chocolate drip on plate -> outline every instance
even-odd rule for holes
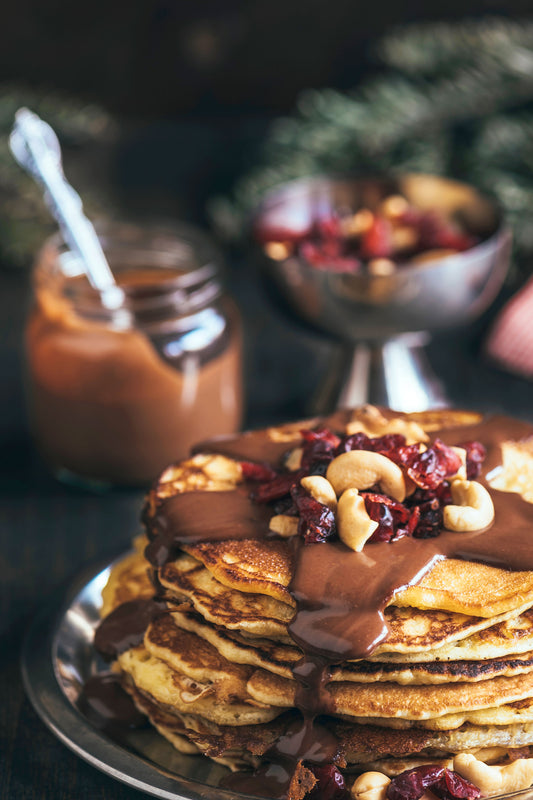
[[[132,699],[122,687],[119,675],[111,673],[92,676],[86,681],[77,703],[79,709],[92,723],[96,727],[111,734],[118,739],[129,730],[144,727],[148,723],[145,715],[138,711]]]
[[[147,599],[140,598],[123,603],[113,610],[100,624],[95,632],[94,643],[95,647],[105,658],[112,660],[125,651],[142,643],[146,631],[150,623],[158,616],[166,611],[166,606],[163,602],[151,598]]]

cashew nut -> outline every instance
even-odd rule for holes
[[[506,793],[528,788],[533,783],[533,758],[518,759],[504,766],[490,766],[479,760],[473,755],[465,753],[460,753],[453,759],[453,769],[466,779],[470,781],[479,788],[482,796],[486,797],[497,794]]]
[[[333,459],[329,465],[326,473],[326,477],[332,485],[337,495],[341,495],[347,488],[367,489],[378,483],[383,492],[400,502],[404,501],[406,494],[406,486],[401,468],[384,455],[375,452],[360,450],[354,450],[342,454]]]
[[[285,538],[290,538],[298,533],[298,518],[293,516],[279,514],[281,515],[274,515],[269,522],[269,529],[281,536]]]
[[[367,513],[363,497],[359,495],[358,490],[353,487],[345,490],[338,500],[337,515],[337,527],[340,539],[351,549],[357,552],[361,552],[366,542],[371,536],[378,526],[378,522],[371,519]]]
[[[322,476],[316,475],[303,477],[300,483],[305,490],[317,501],[325,505],[335,513],[337,506],[337,498],[333,487],[329,481]]]
[[[489,526],[494,518],[494,508],[491,496],[485,487],[476,481],[454,480],[451,484],[451,493],[454,504],[445,506],[443,510],[443,522],[446,529],[460,532],[481,530]]]
[[[466,456],[467,454],[465,449],[457,446],[453,446],[450,448],[461,460],[461,465],[455,474],[447,477],[447,480],[452,481],[459,479],[466,481],[467,480],[466,463]]]
[[[305,420],[276,427],[271,427],[266,430],[267,437],[270,441],[277,442],[298,443],[301,439],[301,429],[312,427],[313,424],[316,424],[314,420]]]
[[[303,447],[297,447],[291,450],[285,462],[285,467],[290,471],[296,471],[300,469],[303,453]]]
[[[388,419],[382,415],[380,411],[374,406],[367,405],[357,410],[355,417],[346,425],[346,433],[349,435],[360,432],[364,433],[370,437],[375,437],[387,434],[401,434],[405,436],[408,444],[412,444],[418,442],[428,441],[428,437],[423,428],[417,422],[399,417]]]
[[[354,782],[351,788],[351,794],[355,800],[385,800],[387,788],[391,781],[385,774],[375,771],[369,771],[359,776]]]
[[[211,479],[215,481],[232,481],[236,483],[242,481],[242,470],[239,463],[222,455],[211,455],[206,457],[206,460],[202,467],[203,472]]]

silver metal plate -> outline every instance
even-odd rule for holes
[[[245,796],[217,788],[219,781],[229,771],[204,757],[181,754],[151,727],[126,732],[117,742],[92,725],[76,707],[83,684],[90,676],[110,670],[93,649],[93,634],[98,621],[101,602],[101,591],[106,582],[112,565],[82,574],[68,592],[42,610],[34,619],[25,639],[22,655],[22,673],[27,694],[39,716],[58,738],[78,755],[97,768],[117,779],[148,794],[171,800],[231,800]]]
[[[26,637],[22,654],[22,670],[25,687],[30,700],[43,721],[60,740],[78,755],[97,768],[124,783],[151,795],[168,800],[245,800],[246,796],[218,788],[219,781],[229,771],[202,756],[187,756],[178,752],[152,728],[126,732],[119,742],[98,730],[81,714],[76,705],[84,682],[91,676],[108,670],[107,665],[100,659],[93,646],[94,631],[99,619],[101,591],[107,580],[112,564],[82,574],[66,594],[46,607],[35,617]],[[517,792],[496,796],[491,800],[533,800],[533,787]]]

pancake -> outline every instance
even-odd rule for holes
[[[230,541],[189,544],[182,549],[203,563],[219,583],[242,592],[262,594],[288,604],[294,612],[295,602],[288,590],[293,568],[291,552],[288,544],[284,541],[269,540],[263,542],[250,540]]]
[[[516,658],[504,657],[479,661],[434,661],[405,664],[383,663],[366,661],[356,662],[347,662],[343,665],[332,668],[329,680],[333,682],[349,681],[358,683],[393,682],[401,685],[446,684],[460,682],[475,682],[497,677],[511,677],[533,671],[533,652],[527,652]]]
[[[517,616],[505,616],[504,620],[499,622],[492,620],[493,624],[488,627],[482,627],[470,635],[439,646],[435,649],[423,653],[424,660],[431,659],[442,661],[474,660],[485,661],[505,656],[521,654],[533,649],[533,609],[529,608]],[[421,656],[419,652],[411,653],[407,652],[395,653],[387,651],[377,657],[380,661],[395,662],[408,662],[420,660]]]
[[[104,594],[103,617],[124,608],[129,600],[150,602],[156,590],[160,599],[145,614],[149,622],[140,639],[123,636],[115,658],[126,688],[160,733],[182,752],[204,754],[236,771],[246,766],[277,773],[280,753],[292,766],[283,788],[269,789],[273,796],[301,800],[319,779],[313,753],[320,753],[319,762],[358,773],[373,768],[392,775],[422,764],[451,764],[455,754],[469,752],[493,765],[531,757],[533,745],[533,559],[527,538],[533,527],[533,511],[522,498],[533,498],[533,427],[507,418],[486,419],[474,412],[449,410],[410,415],[367,407],[200,444],[193,456],[166,469],[147,496],[143,517],[147,535],[135,552],[113,568]],[[379,471],[358,489],[368,516],[377,502],[381,518],[370,517],[382,538],[353,547],[343,538],[339,488],[330,504],[299,482],[303,477],[328,481],[331,461],[354,450],[374,454],[390,473],[399,474],[406,492],[396,492]],[[485,525],[451,533],[442,526],[449,506],[465,507],[473,520],[481,507],[455,497],[454,490],[467,471],[479,497],[489,496],[492,517]],[[270,523],[274,515],[289,521],[284,528]],[[334,538],[322,543],[321,538],[331,524]],[[238,784],[245,793],[254,794],[253,783]]]
[[[417,729],[401,730],[370,725],[349,724],[342,722],[333,722],[328,725],[342,743],[339,758],[349,764],[364,764],[366,769],[384,769],[390,775],[422,763],[447,761],[456,752],[473,752],[489,763],[503,763],[516,757],[528,757],[533,746],[533,725],[516,723],[508,726],[481,726],[467,723],[457,730],[442,732]],[[196,716],[165,711],[131,685],[127,690],[132,693],[139,708],[150,717],[151,722],[182,752],[202,751],[217,761],[236,769],[247,763],[257,764],[259,756],[263,755],[277,738],[284,733],[292,717],[284,715],[271,722],[247,726],[230,726],[218,725]]]
[[[217,688],[212,685],[203,685],[170,668],[165,662],[151,655],[145,647],[140,646],[128,650],[118,657],[118,664],[121,670],[129,676],[136,687],[161,707],[185,713],[196,714],[220,724],[244,725],[255,724],[271,720],[280,713],[279,709],[274,709],[256,700],[249,695],[240,698],[238,702],[222,703],[217,697]]]
[[[250,593],[242,594],[238,591],[230,589],[217,581],[209,570],[205,569],[200,561],[187,554],[183,554],[180,558],[163,566],[159,576],[160,583],[171,596],[178,599],[186,599],[206,619],[215,624],[231,630],[241,630],[251,635],[272,637],[290,641],[286,627],[294,613],[294,608],[272,597]]]
[[[144,638],[144,646],[150,655],[164,662],[173,672],[183,674],[195,684],[194,697],[199,696],[198,692],[203,692],[203,696],[210,694],[222,703],[229,703],[246,697],[247,692],[246,685],[251,673],[249,668],[235,664],[222,657],[210,644],[194,634],[181,629],[175,625],[168,613],[159,617],[150,624]]]
[[[391,606],[385,612],[390,633],[385,644],[377,648],[373,656],[373,660],[417,660],[422,652],[425,658],[444,660],[477,660],[524,652],[533,648],[533,612],[527,605],[522,614],[515,616],[515,610],[492,618],[467,616],[455,613]],[[294,614],[293,607],[263,595],[243,595],[220,584],[200,562],[184,553],[180,558],[164,566],[160,574],[160,582],[176,601],[188,600],[200,614],[198,620],[205,618],[219,628],[244,631],[249,636],[268,637],[280,642],[291,642],[285,626]],[[102,615],[106,616],[115,607],[135,597],[150,597],[155,593],[142,552],[135,551],[116,564],[103,591]],[[279,656],[288,663],[293,663],[299,651],[289,647],[285,656]],[[248,647],[253,657],[254,645],[248,641]],[[146,540],[143,536],[138,549],[145,546]]]
[[[419,721],[460,713],[466,721],[470,712],[486,709],[492,709],[518,701],[528,700],[533,693],[533,674],[524,673],[516,676],[491,678],[471,683],[458,682],[435,685],[402,685],[390,682],[369,684],[356,684],[345,682],[327,684],[328,704],[331,712],[342,717],[396,719]],[[283,678],[258,668],[252,674],[247,685],[248,693],[257,701],[269,706],[292,707],[295,703],[297,685],[295,681]]]
[[[418,584],[399,591],[393,598],[394,606],[415,608],[423,610],[441,610],[472,616],[490,618],[533,605],[533,572],[510,572],[480,563],[460,561],[456,559],[446,559],[436,563],[428,574],[424,576]],[[255,592],[284,601],[293,606],[288,590],[292,569],[290,552],[285,542],[255,541],[244,540],[202,543],[187,545],[184,549],[207,566],[215,578],[221,583],[242,592]],[[492,587],[488,597],[486,586]]]
[[[133,684],[129,683],[125,687],[132,696],[138,708],[149,717],[151,722],[163,736],[169,740],[180,752],[191,753],[204,753],[217,762],[229,767],[233,772],[245,766],[258,766],[259,758],[284,731],[287,724],[286,719],[282,717],[271,722],[238,726],[218,724],[196,715],[182,714],[174,711],[170,713],[136,688]]]
[[[474,752],[491,747],[492,753],[486,752],[485,757],[489,763],[495,760],[503,761],[520,748],[533,746],[533,726],[519,723],[509,726],[481,726],[467,723],[455,730],[443,732],[418,729],[401,730],[372,725],[346,724],[348,723],[333,723],[333,727],[342,743],[341,747],[343,756],[349,764],[371,763],[384,758],[404,759],[409,756],[418,756],[424,753],[432,758],[447,758],[452,754],[465,751]]]
[[[171,614],[176,625],[183,629],[194,633],[215,647],[219,653],[231,662],[256,667],[262,667],[281,676],[290,678],[292,674],[291,668],[301,659],[301,652],[297,647],[283,644],[266,638],[252,637],[246,637],[237,632],[217,626],[211,625],[198,614],[182,610]]]
[[[393,681],[401,684],[442,683],[483,680],[488,677],[507,676],[524,673],[533,669],[533,652],[526,652],[517,657],[502,657],[478,660],[434,660],[409,663],[369,661],[347,662],[343,665],[332,666],[328,680],[373,683],[377,681]],[[258,638],[248,639],[237,634],[209,624],[197,614],[181,610],[171,615],[176,625],[184,630],[192,632],[211,644],[230,662],[260,667],[286,678],[292,678],[292,668],[301,657],[301,651],[297,648]],[[507,639],[508,646],[512,643]]]
[[[478,660],[489,655],[476,655],[482,641],[493,648],[499,646],[500,652],[491,651],[494,657],[522,652],[517,647],[515,632],[521,630],[522,650],[532,649],[533,638],[528,638],[533,632],[533,614],[527,605],[490,618],[471,616],[452,612],[428,610],[391,606],[384,611],[390,633],[385,642],[374,650],[370,660],[424,661],[429,660]]]
[[[148,598],[154,595],[154,588],[149,576],[149,566],[144,557],[144,550],[148,541],[145,536],[139,536],[134,541],[134,551],[119,561],[112,567],[109,578],[102,592],[102,606],[100,612],[102,617],[106,616],[115,608],[124,603],[137,598]]]

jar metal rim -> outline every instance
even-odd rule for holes
[[[98,226],[98,232],[113,269],[117,271],[137,268],[167,270],[176,272],[171,277],[143,285],[144,293],[135,287],[124,287],[128,305],[133,312],[157,311],[169,306],[179,310],[182,315],[190,314],[214,302],[222,293],[223,289],[220,277],[221,260],[215,247],[202,231],[187,225],[179,225],[172,228],[149,224],[141,226],[117,223]],[[45,241],[36,265],[48,270],[49,275],[76,277],[83,275],[84,271],[80,261],[78,271],[71,266],[77,262],[60,233],[56,233]],[[109,315],[100,302],[101,292],[85,284],[76,291],[72,283],[69,288],[71,298],[80,313]],[[161,256],[172,254],[172,243],[177,246],[189,247],[192,257],[187,264],[186,255],[177,251],[174,265],[168,257],[161,262]],[[67,254],[71,255],[70,273],[64,266]],[[47,264],[43,256],[48,250],[51,259]],[[122,229],[130,234],[124,238],[119,237]],[[193,259],[200,255],[196,264]],[[152,262],[148,267],[147,258]]]

